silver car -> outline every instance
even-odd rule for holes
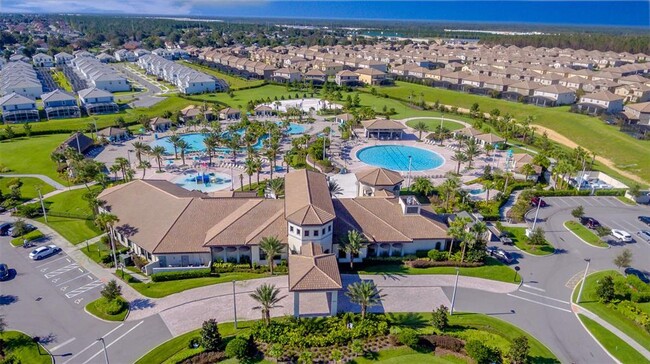
[[[642,230],[637,233],[637,234],[642,238],[648,242],[650,242],[650,230]]]
[[[60,248],[55,245],[47,245],[49,246],[44,246],[34,249],[29,255],[30,259],[35,260],[39,260],[48,257],[57,253],[61,250]]]

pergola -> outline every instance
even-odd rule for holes
[[[320,245],[311,242],[301,246],[300,254],[296,254],[290,255],[288,260],[289,268],[289,291],[294,293],[294,317],[300,317],[300,293],[326,293],[329,297],[330,307],[330,315],[336,315],[338,308],[338,291],[342,289],[342,283],[338,267],[337,257],[333,254],[324,254]]]
[[[365,137],[369,138],[384,139],[401,139],[405,128],[403,124],[392,120],[386,119],[375,119],[371,120],[363,121],[362,124],[364,127],[364,131]]]

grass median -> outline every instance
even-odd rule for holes
[[[124,321],[129,311],[129,305],[125,300],[119,297],[114,300],[110,301],[103,297],[100,298],[87,304],[85,308],[89,313],[101,319],[109,321]]]
[[[565,228],[566,228],[577,236],[581,240],[585,243],[592,246],[603,248],[609,247],[609,245],[605,242],[597,235],[581,224],[575,221],[569,220],[564,223]]]
[[[504,227],[503,230],[508,232],[512,239],[515,246],[521,250],[530,254],[540,256],[544,256],[554,254],[555,248],[549,243],[542,245],[534,245],[530,244],[525,232],[527,230],[522,227]]]
[[[599,324],[583,315],[577,315],[587,329],[605,349],[619,361],[624,364],[630,363],[639,364],[645,364],[650,363],[650,360],[642,355],[620,338]]]
[[[44,234],[38,230],[35,230],[19,237],[13,238],[11,241],[11,245],[18,247],[19,246],[23,245],[24,241],[27,240],[28,242],[31,241],[42,239],[44,236]]]

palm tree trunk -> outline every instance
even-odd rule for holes
[[[448,259],[452,259],[451,258],[453,247],[453,242],[454,242],[452,238],[450,241],[450,244],[449,255]]]
[[[260,178],[260,174],[258,171],[256,174],[257,183],[259,186]]]
[[[253,174],[248,174],[249,185],[249,189],[251,187],[252,181],[251,183],[252,175]]]
[[[463,263],[466,250],[467,242],[465,242],[462,244],[462,248],[461,259],[460,263]]]
[[[361,315],[362,319],[365,319],[366,313],[367,308],[365,304],[362,304],[361,307]]]

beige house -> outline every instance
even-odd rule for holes
[[[568,88],[560,85],[555,84],[553,85],[545,86],[538,89],[534,90],[533,95],[530,100],[531,103],[540,106],[555,106],[571,104],[575,102],[576,95],[574,90]]]
[[[629,121],[635,123],[647,125],[650,125],[650,102],[646,102],[644,103],[632,104],[624,106],[624,114]]]
[[[631,84],[625,84],[620,86],[615,89],[614,94],[624,97],[624,102],[635,103],[639,103],[643,102],[650,101],[650,87],[642,83],[633,83]]]
[[[605,90],[582,96],[577,106],[579,110],[591,114],[597,114],[606,113],[611,114],[623,111],[623,97],[620,96]]]
[[[356,85],[360,83],[360,78],[358,74],[354,72],[346,70],[344,70],[337,73],[336,74],[335,80],[336,84],[340,86],[349,85]]]
[[[367,85],[380,85],[388,81],[387,74],[384,72],[380,71],[373,68],[368,68],[366,69],[359,69],[355,71],[358,76],[360,82]]]
[[[172,125],[172,121],[169,119],[164,118],[160,117],[155,117],[151,119],[150,120],[150,128],[155,132],[163,132],[169,129]]]
[[[228,108],[221,109],[219,113],[219,118],[223,120],[237,120],[241,118],[241,111],[237,109],[228,107]]]

